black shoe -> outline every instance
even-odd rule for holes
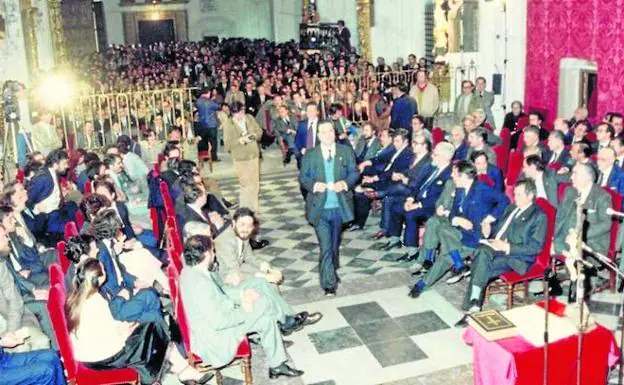
[[[282,335],[284,336],[288,336],[295,332],[296,332],[300,331],[303,327],[302,323],[296,320],[290,324],[288,327],[281,324],[280,325],[280,330]]]
[[[464,314],[462,318],[457,322],[456,322],[454,326],[457,328],[464,328],[468,326],[468,314]]]
[[[291,378],[294,377],[299,377],[305,373],[303,371],[292,368],[285,363],[284,363],[279,366],[274,368],[269,368],[269,379],[276,379],[282,376]]]
[[[209,372],[205,374],[202,377],[197,380],[191,380],[179,381],[184,385],[203,385],[208,383],[214,376],[214,372]]]
[[[283,340],[283,342],[284,348],[288,349],[289,348],[293,346],[294,346],[294,342],[290,340]]]
[[[402,244],[399,240],[398,242],[393,242],[389,241],[381,246],[380,249],[380,250],[384,251],[388,251],[393,249],[395,248],[399,248],[403,245]]]
[[[461,269],[456,269],[452,268],[451,275],[446,281],[447,284],[451,285],[459,282],[464,278],[470,275],[470,270],[468,266],[464,265]]]
[[[251,239],[249,240],[251,248],[254,250],[258,250],[263,248],[269,245],[269,241],[265,240],[257,240]]]
[[[306,318],[302,321],[302,325],[303,327],[313,325],[319,322],[323,317],[322,313],[318,312],[310,313],[304,312],[307,314]]]
[[[403,255],[396,259],[396,262],[409,262],[415,260],[416,256],[417,255],[410,255],[407,253],[403,254]]]
[[[234,204],[228,201],[224,198],[223,197],[222,202],[225,206],[228,209],[232,208],[234,205]]]
[[[418,285],[414,285],[408,294],[408,296],[415,299],[416,298],[417,298],[424,292],[425,288],[426,287],[419,287]]]
[[[325,294],[323,294],[327,297],[331,297],[336,296],[336,289],[324,289]]]
[[[360,226],[355,224],[356,223],[353,223],[348,226],[347,230],[353,232],[358,231],[362,231],[363,229],[364,228]]]
[[[549,296],[554,297],[555,297],[559,296],[563,294],[563,289],[559,281],[556,277],[557,276],[552,276],[549,280]]]

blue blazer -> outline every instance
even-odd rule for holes
[[[607,186],[621,195],[624,194],[624,170],[614,165],[610,174],[608,178]]]
[[[466,230],[459,228],[462,233],[462,244],[469,247],[477,248],[479,240],[482,238],[481,227],[481,222],[486,216],[491,215],[496,219],[500,218],[509,203],[509,199],[501,192],[492,188],[485,183],[475,180],[466,195],[461,205],[461,212],[456,201],[457,197],[457,188],[454,192],[455,196],[449,219],[456,217],[462,217],[467,219],[471,222],[473,226],[472,230]]]
[[[488,164],[487,170],[487,174],[494,182],[494,188],[498,191],[504,192],[504,180],[502,172],[498,167],[491,164]]]
[[[48,168],[44,168],[34,177],[28,185],[27,191],[28,199],[26,204],[29,209],[33,210],[36,205],[44,200],[51,195],[54,189],[54,180],[52,176],[51,172]]]
[[[396,172],[406,174],[409,169],[411,164],[413,160],[413,153],[411,147],[408,147],[403,150],[394,161],[390,167],[389,170],[385,171],[387,164],[384,165],[379,174],[379,180],[378,184],[383,185],[391,183],[391,177],[393,172]]]
[[[469,147],[468,144],[464,141],[455,151],[452,161],[466,160],[468,152]]]
[[[301,154],[302,149],[306,148],[308,123],[308,119],[300,121],[297,125],[297,130],[295,136],[295,146],[297,154]],[[315,147],[318,147],[320,143],[318,136],[318,128],[317,130],[317,136],[315,142]]]
[[[437,201],[444,189],[444,187],[451,175],[452,169],[451,165],[447,166],[435,179],[426,186],[423,185],[437,168],[431,164],[428,170],[419,182],[418,187],[413,189],[413,196],[416,202],[420,202],[423,206],[422,209],[431,216],[435,211]]]
[[[120,217],[122,221],[124,226],[123,231],[125,235],[128,240],[136,238],[136,235],[132,227],[129,217],[129,212],[126,204],[122,202],[116,201],[115,204]]]
[[[107,248],[103,241],[99,241],[97,244],[99,250],[98,259],[104,267],[106,272],[106,282],[101,286],[100,290],[104,293],[114,297],[124,288],[131,290],[134,288],[134,282],[136,281],[136,277],[128,273],[123,264],[118,263],[122,276],[123,282],[118,282],[112,258],[113,258]]]
[[[394,101],[391,111],[391,120],[390,127],[394,129],[398,128],[402,128],[409,129],[411,126],[411,120],[413,116],[417,114],[417,108],[416,104],[407,94],[403,94],[403,95]]]

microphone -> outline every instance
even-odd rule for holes
[[[620,218],[624,218],[624,212],[621,212],[613,210],[610,206],[609,208],[606,209],[606,214],[612,216],[618,217]]]

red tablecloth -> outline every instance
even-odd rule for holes
[[[464,333],[464,341],[473,346],[474,385],[538,385],[543,383],[543,364],[544,352],[542,347],[535,347],[519,336],[492,342],[487,341],[475,330],[470,327]],[[607,381],[608,368],[616,363],[619,357],[619,351],[612,332],[599,325],[584,335],[583,342],[582,367],[581,376],[583,385],[604,385]],[[576,367],[577,347],[578,336],[572,336],[549,344],[548,355],[549,385],[572,385],[576,384],[577,371]]]

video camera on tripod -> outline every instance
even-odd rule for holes
[[[19,105],[18,94],[24,89],[24,85],[18,82],[19,81],[10,80],[5,82],[2,90],[3,100],[3,111],[6,122],[11,123],[17,123],[20,119],[20,110]]]

